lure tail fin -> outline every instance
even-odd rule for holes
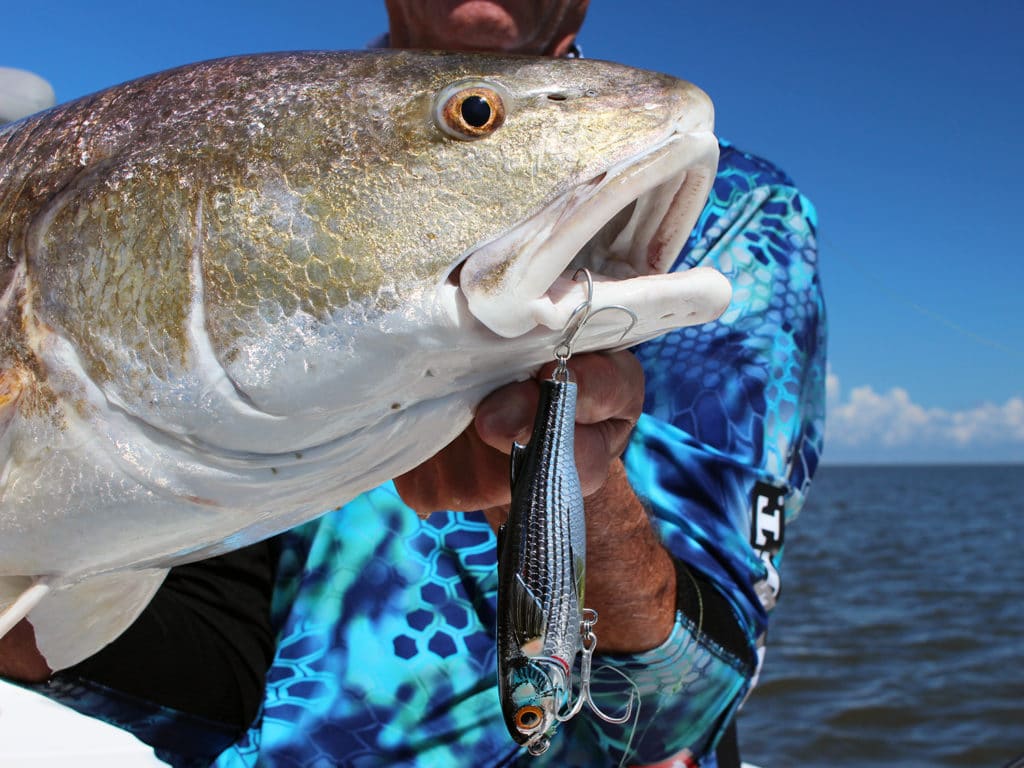
[[[0,576],[0,637],[5,635],[22,620],[28,618],[32,625],[37,647],[50,669],[57,670],[71,666],[99,651],[131,625],[149,602],[167,574],[166,568],[105,573],[72,583],[48,577]]]

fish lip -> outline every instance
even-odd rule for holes
[[[596,281],[625,281],[668,271],[681,250],[702,209],[717,168],[718,142],[711,130],[699,125],[694,129],[679,127],[658,143],[576,186],[508,233],[473,250],[457,265],[455,275],[471,313],[494,333],[507,338],[522,336],[540,325],[555,330],[562,329],[580,298],[572,277],[579,267],[588,267]],[[631,205],[628,221],[615,232],[605,231]]]

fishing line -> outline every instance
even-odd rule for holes
[[[633,679],[623,671],[610,665],[605,664],[595,669],[595,672],[603,672],[607,670],[615,673],[624,679],[632,688],[630,701],[627,707],[632,707],[632,724],[629,729],[629,736],[623,748],[622,757],[617,768],[623,768],[626,764],[639,724],[642,701],[639,687]]]
[[[642,705],[639,687],[626,673],[616,669],[615,671],[619,673],[630,685],[633,689],[631,696],[634,696],[635,707],[632,725],[629,730],[629,737],[624,747],[622,758],[620,761],[618,768],[622,768],[625,766],[627,757],[630,753],[632,746],[640,721],[640,712]]]
[[[961,325],[948,317],[917,302],[907,295],[894,290],[875,272],[866,267],[863,261],[851,255],[826,236],[819,234],[818,241],[827,246],[831,255],[835,255],[854,270],[868,283],[895,303],[910,309],[919,314],[980,345],[994,349],[1004,354],[1017,358],[1024,359],[1024,351],[1009,346],[1000,341],[973,331]]]
[[[626,680],[633,687],[632,697],[637,704],[629,737],[624,748],[623,756],[617,768],[623,768],[638,730],[640,719],[640,710],[642,703],[639,687],[626,673],[617,668],[607,665],[603,665],[596,671],[610,670],[618,674]],[[691,649],[698,645],[703,626],[704,610],[703,597],[699,586],[688,565],[682,564],[683,568],[693,587],[697,600],[698,606],[696,627],[691,634],[691,640],[683,653],[689,653]],[[659,706],[651,720],[657,719],[660,710]]]
[[[692,585],[697,598],[698,606],[698,611],[696,628],[692,635],[692,639],[691,646],[697,644],[702,630],[704,614],[704,607],[702,593],[700,588],[688,565],[682,562],[683,568]]]

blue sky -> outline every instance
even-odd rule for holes
[[[1024,249],[1015,235],[1024,197],[1024,4],[1018,0],[981,0],[973,4],[917,0],[867,0],[857,3],[739,0],[726,4],[663,0],[637,2],[594,0],[581,38],[586,55],[663,71],[697,82],[716,102],[719,134],[789,170],[819,210],[822,268],[830,316],[830,412],[826,461],[1024,460]],[[13,3],[5,10],[0,65],[30,69],[50,79],[62,101],[162,68],[221,55],[269,50],[361,47],[386,27],[382,1],[198,2],[187,0],[158,5],[115,0],[101,4],[51,0],[45,3]]]

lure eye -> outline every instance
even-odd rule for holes
[[[519,708],[515,715],[515,724],[517,729],[522,733],[529,733],[533,731],[542,723],[543,717],[543,711],[538,707],[533,705],[530,705]]]
[[[446,88],[439,96],[436,111],[436,119],[440,128],[449,135],[462,140],[471,140],[486,137],[499,128],[504,121],[506,112],[503,98],[494,88],[484,85],[468,84]]]

